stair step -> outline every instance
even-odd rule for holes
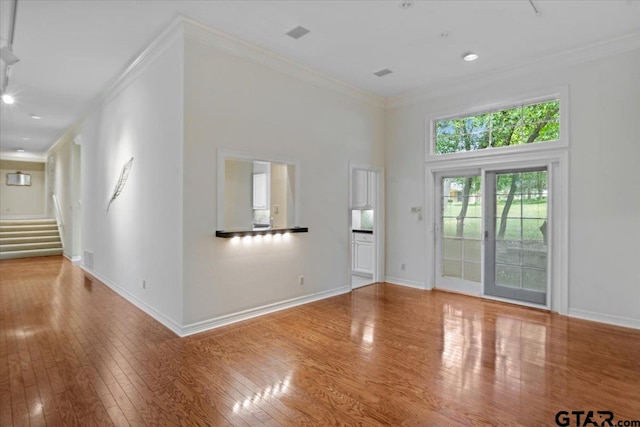
[[[0,245],[13,244],[33,243],[46,242],[61,242],[60,238],[58,234],[52,234],[51,235],[37,236],[27,236],[25,237],[21,236],[5,237],[4,234],[0,234]]]
[[[9,259],[61,255],[63,251],[61,240],[57,223],[55,219],[49,218],[42,219],[6,219],[0,220],[0,259]]]
[[[4,252],[0,252],[0,260],[12,259],[21,258],[36,257],[47,256],[62,255],[62,249],[35,249],[33,250],[14,251]]]
[[[28,250],[39,249],[58,249],[62,250],[60,242],[54,242],[44,242],[32,243],[10,244],[4,244],[0,245],[0,252],[7,252]]]
[[[58,236],[59,234],[57,230],[39,230],[35,231],[12,231],[0,232],[0,237],[4,238],[25,237],[48,236]]]
[[[26,231],[54,230],[57,230],[57,226],[54,222],[54,224],[30,224],[8,225],[0,225],[0,232]]]
[[[34,224],[56,224],[56,219],[47,218],[45,219],[14,219],[8,220],[6,219],[0,220],[0,226],[11,225]]]

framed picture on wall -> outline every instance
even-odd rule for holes
[[[7,173],[7,180],[5,184],[15,186],[31,186],[31,175],[23,173],[19,171],[15,173]]]

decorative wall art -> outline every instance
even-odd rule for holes
[[[113,201],[119,196],[123,189],[127,181],[132,164],[134,158],[132,157],[129,161],[124,164],[118,181],[115,187],[114,192],[108,204],[107,211],[109,211],[110,206]]]

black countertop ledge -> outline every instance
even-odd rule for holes
[[[267,228],[262,228],[250,230],[216,230],[216,237],[227,238],[238,237],[251,236],[272,234],[295,233],[306,233],[309,231],[308,227],[293,227],[289,228],[279,228],[275,229]]]

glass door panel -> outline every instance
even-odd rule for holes
[[[477,175],[469,176],[439,177],[439,227],[440,233],[437,243],[437,252],[438,253],[436,287],[463,292],[479,294],[481,281],[482,243],[482,215],[481,192],[481,177]]]
[[[545,305],[547,300],[547,268],[548,264],[547,225],[548,179],[546,169],[499,172],[486,172],[486,191],[490,198],[486,208],[486,236],[485,279],[484,293],[488,295]]]

